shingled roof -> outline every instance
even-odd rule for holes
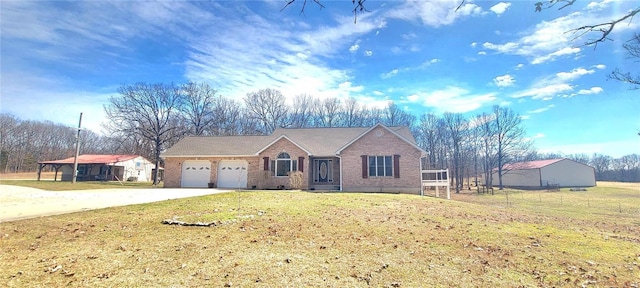
[[[314,156],[334,156],[339,149],[372,128],[370,127],[334,127],[330,128],[278,128],[271,135],[265,136],[198,136],[186,137],[162,154],[162,157],[202,157],[225,156],[253,156],[258,154],[272,143],[284,136]],[[415,146],[416,142],[408,127],[385,127]]]

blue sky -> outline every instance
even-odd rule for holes
[[[370,107],[381,107],[391,100],[413,114],[457,112],[470,116],[489,111],[493,105],[507,106],[522,115],[525,128],[540,152],[587,153],[604,153],[615,157],[640,152],[640,96],[626,84],[606,79],[606,75],[616,68],[639,74],[638,62],[628,60],[621,45],[640,27],[640,20],[621,23],[610,36],[612,40],[594,47],[581,46],[584,41],[599,36],[592,33],[578,39],[568,31],[579,26],[609,21],[638,6],[637,1],[580,1],[560,11],[554,8],[534,13],[536,0],[500,1],[469,1],[456,12],[459,0],[407,1],[366,1],[369,13],[359,14],[355,25],[350,0],[323,1],[323,10],[309,0],[304,14],[300,14],[302,0],[281,11],[286,1],[4,1],[0,2],[1,18],[1,112],[10,113],[24,120],[48,120],[76,127],[80,111],[84,113],[83,126],[99,133],[104,116],[103,106],[121,85],[141,81],[150,83],[195,81],[209,83],[225,96],[240,99],[248,92],[274,87],[290,98],[303,92],[318,97],[354,97]]]

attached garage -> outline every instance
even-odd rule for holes
[[[211,173],[211,162],[204,160],[187,160],[182,163],[182,172],[181,187],[196,188],[207,188],[210,181]]]
[[[247,182],[248,162],[243,160],[223,160],[219,162],[218,169],[218,178],[217,180],[218,184],[217,186],[221,188],[247,188]]]

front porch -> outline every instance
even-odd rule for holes
[[[309,178],[309,190],[324,191],[341,191],[340,182],[340,159],[337,157],[310,157]]]

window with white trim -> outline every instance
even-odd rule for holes
[[[368,175],[371,177],[393,177],[393,160],[392,156],[368,156]]]
[[[296,160],[292,160],[289,154],[285,152],[281,152],[277,157],[276,160],[271,161],[272,168],[272,172],[274,172],[276,177],[284,177],[288,176],[291,171],[297,171],[298,165]]]

